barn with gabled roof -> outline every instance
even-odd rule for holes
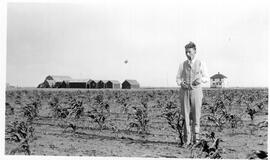
[[[97,84],[97,88],[105,88],[105,84],[109,81],[107,80],[99,80]]]
[[[100,80],[94,80],[90,79],[87,83],[87,88],[91,88],[94,89],[98,87],[98,85],[97,85],[99,81]]]
[[[122,84],[122,89],[133,89],[140,88],[140,86],[137,80],[133,80],[127,79],[129,80],[125,80]]]

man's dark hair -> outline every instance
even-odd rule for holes
[[[189,43],[185,45],[185,49],[192,48],[196,50],[196,46],[195,43],[191,42],[189,42]]]

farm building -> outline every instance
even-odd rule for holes
[[[60,76],[50,75],[46,77],[43,83],[39,84],[38,87],[39,88],[63,88],[62,84],[64,80],[65,81],[73,79],[72,78],[68,76]]]
[[[45,78],[44,82],[40,83],[38,86],[38,88],[115,88],[119,89],[121,88],[125,89],[140,88],[140,87],[139,83],[135,80],[129,80],[131,79],[125,80],[122,84],[117,80],[102,80],[82,79],[72,79],[71,77],[67,76],[60,76],[50,75]]]
[[[53,88],[55,84],[55,81],[53,80],[45,80],[44,82],[38,85],[38,88]]]
[[[61,81],[63,82],[61,83],[59,88],[68,88],[69,87],[68,84],[69,86],[69,81],[67,80],[63,80],[65,81]]]
[[[139,83],[135,80],[125,80],[122,84],[122,89],[129,89],[140,88],[140,87]]]
[[[54,88],[55,82],[54,80],[45,80],[43,84],[44,84],[45,88]]]
[[[218,72],[218,74],[216,74],[210,77],[210,87],[213,88],[221,88],[226,87],[227,81],[226,82],[227,77],[223,75]]]
[[[89,80],[87,83],[87,88],[97,88],[97,83],[98,85],[99,80]]]
[[[116,80],[110,80],[105,84],[105,88],[116,88],[120,89],[120,82]]]
[[[44,85],[44,83],[40,83],[37,87],[38,88],[46,88]]]
[[[67,81],[58,81],[60,82],[55,82],[53,89],[54,88],[66,88],[66,85]]]
[[[89,79],[73,79],[68,81],[67,82],[67,88],[87,88],[87,81],[88,83]]]
[[[97,84],[97,88],[105,88],[105,84],[109,81],[107,80],[99,80]]]

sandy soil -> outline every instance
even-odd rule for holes
[[[31,152],[31,155],[80,156],[91,156],[144,157],[156,157],[179,158],[187,158],[191,156],[190,150],[179,146],[177,136],[168,125],[165,119],[159,116],[161,113],[161,108],[155,107],[154,102],[155,101],[149,102],[149,114],[150,118],[149,127],[149,134],[145,135],[138,134],[135,130],[127,130],[127,115],[120,112],[121,108],[117,103],[111,101],[111,114],[106,123],[107,128],[100,130],[98,129],[97,124],[87,117],[83,117],[78,120],[72,120],[56,119],[51,117],[51,112],[45,98],[42,102],[42,105],[39,112],[39,116],[34,120],[33,125],[35,129],[34,135],[35,139],[29,143]],[[253,123],[255,124],[264,120],[267,120],[267,115],[261,114],[256,116],[253,122],[246,115],[243,119],[245,126],[240,129],[226,129],[220,132],[216,132],[216,137],[220,137],[223,141],[219,146],[223,149],[222,158],[228,158],[232,159],[239,158],[246,158],[246,155],[252,150],[267,150],[267,128],[259,130],[255,130],[253,134],[250,133],[250,128],[248,124]],[[6,99],[9,104],[14,107],[15,111],[14,115],[6,115],[6,124],[20,118],[18,115],[22,104],[15,104],[15,98],[11,96]],[[6,141],[5,148],[5,154],[9,154],[10,150],[18,145],[14,142]],[[77,128],[76,133],[70,128],[66,128],[69,123],[76,124]],[[110,126],[116,126],[116,129],[111,129]]]

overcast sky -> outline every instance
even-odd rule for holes
[[[177,85],[175,81],[179,64],[186,59],[184,49],[184,45],[190,41],[196,42],[198,58],[204,61],[210,76],[219,72],[228,77],[228,85],[232,87],[260,87],[268,85],[268,27],[268,15],[266,6],[255,1],[231,1],[199,1],[195,1],[151,0],[124,0],[120,1],[116,0],[109,1],[99,0],[86,3],[9,3],[7,10],[7,66],[6,79],[9,84],[21,86],[36,86],[43,81],[47,75],[68,75],[74,78],[109,79],[122,81],[126,79],[137,79],[142,86],[164,87],[168,86],[173,87]],[[128,59],[127,65],[123,62]]]

